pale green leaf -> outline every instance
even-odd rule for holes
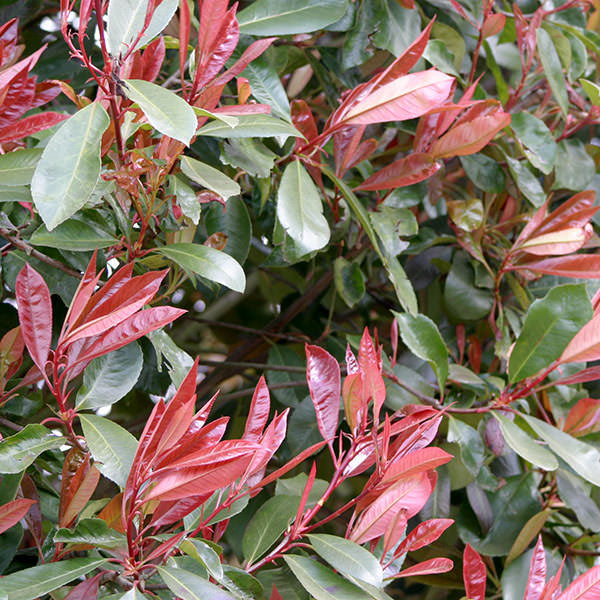
[[[561,62],[551,37],[542,27],[537,27],[536,32],[538,53],[551,90],[563,114],[566,116],[568,112],[568,98],[566,84],[562,69]]]
[[[42,154],[42,149],[33,148],[31,149],[26,149],[9,152],[0,156],[0,185],[5,186],[17,186],[30,184],[32,179],[35,168]]]
[[[28,424],[22,430],[15,434],[0,441],[0,473],[9,474],[21,473],[44,451],[60,447],[64,443],[65,438],[61,436],[57,436],[41,424]]]
[[[43,223],[31,236],[29,242],[35,246],[41,246],[73,251],[88,251],[102,248],[106,248],[119,243],[119,240],[109,233],[103,230],[92,221],[78,215],[58,225],[50,232]]]
[[[184,174],[197,183],[210,190],[218,194],[225,200],[232,196],[240,195],[240,189],[239,184],[215,168],[190,157],[184,156],[181,159],[181,168]]]
[[[197,135],[225,138],[280,137],[286,138],[291,136],[296,137],[304,137],[292,124],[273,116],[265,114],[256,114],[254,115],[243,115],[236,117],[238,123],[232,127],[225,123],[214,121],[207,123],[198,130]]]
[[[174,594],[184,600],[235,600],[234,596],[225,591],[196,574],[181,568],[162,567],[158,567],[158,572],[165,583]]]

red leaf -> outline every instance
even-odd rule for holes
[[[430,155],[423,153],[414,153],[395,161],[386,167],[375,173],[355,189],[362,190],[380,190],[408,186],[428,178],[437,172],[440,168],[440,164],[434,161]]]
[[[600,431],[600,399],[584,398],[578,401],[569,411],[562,429],[569,434],[577,437]]]
[[[74,295],[65,318],[65,325],[72,325],[77,321],[90,299],[99,280],[100,274],[96,276],[96,263],[97,251],[95,250],[83,276]]]
[[[142,68],[141,79],[152,82],[157,78],[164,60],[166,53],[164,38],[165,37],[159,36],[147,46],[142,55]]]
[[[252,114],[270,114],[271,110],[270,105],[257,103],[255,104],[246,104],[228,105],[212,109],[212,113],[223,114],[232,116],[236,116]]]
[[[546,217],[535,231],[536,235],[544,234],[554,231],[575,227],[582,227],[589,222],[591,218],[600,208],[594,206],[596,193],[592,190],[586,190],[575,195],[563,203]]]
[[[406,510],[400,510],[392,520],[389,525],[384,534],[383,545],[383,554],[385,555],[396,547],[401,538],[403,537],[406,531],[407,525]],[[399,552],[394,552],[394,556],[399,556]]]
[[[18,307],[19,320],[25,344],[36,366],[44,373],[45,369],[45,364],[49,354],[52,335],[52,309],[49,290],[40,274],[27,263],[19,273],[16,279],[15,290]]]
[[[187,57],[191,29],[190,18],[190,10],[187,0],[180,0],[179,5],[179,57],[180,79],[183,83],[185,80],[185,65]]]
[[[467,597],[471,600],[485,600],[486,583],[487,577],[485,565],[479,554],[467,543],[463,556],[463,578]]]
[[[268,419],[270,408],[270,394],[264,376],[261,376],[254,392],[244,432],[242,438],[253,441],[258,440],[262,434]]]
[[[341,377],[339,365],[336,359],[325,350],[317,346],[305,344],[307,363],[307,379],[309,391],[315,409],[318,428],[324,439],[328,441],[334,437],[337,430],[339,419]]]
[[[445,558],[434,558],[416,564],[408,568],[401,571],[397,574],[393,576],[394,579],[412,576],[418,576],[445,573],[453,569],[454,565],[452,560]]]
[[[444,533],[444,531],[454,523],[454,519],[432,519],[420,523],[402,542],[396,553],[398,555],[417,550],[434,542]]]
[[[559,595],[558,600],[600,600],[600,566],[595,566],[577,578]]]
[[[557,572],[554,576],[549,579],[541,595],[540,600],[555,600],[560,592],[561,589],[560,582],[562,571],[565,561],[565,556]]]
[[[145,561],[148,562],[155,560],[160,557],[167,553],[171,550],[186,536],[187,532],[182,531],[163,542],[152,551],[149,555],[145,557]]]
[[[270,600],[283,600],[283,598],[278,591],[275,585],[276,584],[273,584],[271,592]]]
[[[396,482],[380,495],[361,515],[355,525],[349,539],[360,544],[382,536],[400,509],[405,509],[407,520],[415,515],[423,506],[431,494],[432,488],[429,478],[424,474],[419,474]]]
[[[549,258],[525,262],[512,266],[512,270],[527,270],[539,273],[585,279],[596,279],[600,278],[600,255],[582,254],[577,255],[553,257]]]
[[[381,479],[382,483],[391,483],[399,478],[434,469],[440,465],[448,463],[454,457],[440,448],[434,447],[428,447],[413,451],[395,460],[389,464]]]
[[[90,600],[97,597],[100,583],[100,579],[104,574],[102,572],[91,578],[86,579],[74,587],[64,599],[65,600]]]
[[[363,391],[362,377],[360,373],[352,373],[347,375],[344,381],[342,394],[343,398],[345,417],[353,433],[356,433],[362,422],[363,418]]]
[[[186,312],[186,310],[164,306],[143,310],[131,316],[109,331],[98,339],[93,341],[91,345],[85,349],[85,358],[79,359],[88,361],[117,349],[145,335],[170,323]]]
[[[30,508],[35,502],[34,500],[22,498],[19,498],[0,506],[0,533],[6,531],[18,523],[26,515]]]
[[[227,83],[232,79],[244,71],[248,64],[263,54],[266,50],[277,38],[275,37],[271,37],[258,40],[249,45],[247,49],[243,52],[241,56],[232,66],[216,79],[213,85],[223,85]]]
[[[11,125],[0,129],[0,144],[11,141],[15,141],[34,134],[53,126],[68,118],[68,115],[48,111],[29,116]]]
[[[367,328],[364,329],[359,348],[358,362],[361,372],[363,384],[363,401],[372,400],[374,404],[373,411],[374,418],[377,422],[380,409],[385,400],[386,394],[385,384],[382,375],[381,354],[376,350]]]
[[[542,539],[540,534],[532,556],[526,588],[523,600],[540,600],[545,585],[547,568],[546,567],[545,551],[543,545]]]
[[[294,125],[304,136],[309,141],[318,135],[317,125],[311,110],[307,103],[303,100],[299,99],[294,99],[291,103],[291,117]],[[296,145],[303,145],[302,141],[298,140]]]
[[[600,359],[600,312],[580,329],[580,330],[571,340],[563,352],[559,359],[559,363],[580,362],[592,361]]]
[[[600,379],[600,366],[595,366],[584,369],[573,375],[552,381],[550,385],[553,387],[557,385],[571,385],[580,383],[584,383]],[[557,371],[560,372],[560,367]]]
[[[593,235],[593,229],[591,224],[587,224],[583,227],[577,227],[549,232],[544,234],[531,237],[517,249],[532,255],[542,256],[555,255],[565,255],[574,253],[583,247]]]
[[[470,121],[456,125],[452,128],[431,146],[430,153],[436,159],[473,154],[479,151],[491,141],[498,131],[509,125],[511,118],[509,114],[501,111],[495,113],[477,117]]]
[[[179,500],[160,502],[152,517],[152,526],[156,528],[175,523],[203,504],[212,494],[212,493],[202,495],[187,497]]]
[[[334,157],[336,168],[336,175],[340,177],[350,168],[350,164],[356,152],[366,128],[365,124],[358,126],[348,126],[344,127],[339,131],[334,134]]]
[[[484,21],[481,30],[480,34],[482,39],[495,35],[501,32],[505,26],[506,18],[505,14],[490,14]]]

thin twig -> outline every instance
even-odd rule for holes
[[[218,399],[219,399],[221,405],[229,401],[250,396],[254,393],[255,389],[254,387],[250,388],[245,388],[228,394],[220,395]],[[269,385],[269,390],[285,389],[287,388],[304,387],[307,385],[306,381],[299,380],[297,381],[286,382]]]
[[[189,316],[186,315],[185,318],[204,324],[215,327],[222,327],[262,336],[275,338],[304,343],[308,339],[304,336],[296,336],[291,334],[281,333],[257,329],[232,323],[199,317]]]
[[[307,370],[303,367],[267,364],[252,362],[238,362],[226,361],[227,366],[245,368],[251,369],[250,368],[261,370],[279,371],[304,374]],[[199,364],[211,366],[224,366],[225,361],[213,360],[199,358]]]

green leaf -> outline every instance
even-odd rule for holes
[[[277,479],[275,490],[275,495],[284,495],[298,497],[302,496],[304,490],[309,477],[304,473],[300,473],[294,477],[283,479]],[[306,508],[311,508],[316,504],[326,491],[329,484],[327,481],[317,478],[314,481],[306,503]]]
[[[79,216],[75,216],[59,225],[50,232],[45,225],[41,225],[37,230],[33,232],[29,241],[32,245],[48,247],[72,251],[88,251],[108,247],[117,244],[119,240],[107,232],[103,230],[90,220]]]
[[[600,532],[600,509],[594,500],[590,497],[591,491],[591,486],[576,475],[564,469],[559,469],[556,478],[559,496],[566,506],[575,512],[578,520],[583,527],[597,533]]]
[[[533,166],[540,170],[545,174],[549,174],[552,170],[556,160],[557,150],[557,146],[552,133],[544,122],[527,112],[521,112],[516,114],[512,115],[511,126],[517,138],[525,148],[525,154]]]
[[[244,293],[246,283],[244,271],[238,262],[226,253],[207,246],[189,243],[177,243],[155,249],[156,251],[177,263],[183,268],[191,271],[209,280],[226,286],[235,291]]]
[[[253,516],[246,528],[242,542],[242,552],[249,565],[261,557],[279,538],[287,528],[296,514],[299,503],[299,497],[280,495],[271,498],[264,503]]]
[[[110,53],[115,57],[125,54],[136,40],[143,27],[149,2],[148,0],[112,0],[107,10],[107,46]],[[171,20],[178,6],[178,0],[163,0],[155,9],[148,27],[132,49],[132,52],[147,44],[163,30]]]
[[[220,203],[212,202],[206,212],[205,223],[208,236],[221,231],[227,235],[227,243],[222,251],[233,257],[241,264],[245,262],[250,248],[252,233],[252,223],[245,203],[239,196],[228,199],[225,209]]]
[[[536,31],[538,53],[548,81],[551,90],[564,115],[567,116],[568,112],[568,98],[565,79],[563,74],[561,62],[551,37],[542,27],[538,27]]]
[[[575,139],[569,139],[559,142],[557,158],[555,169],[555,178],[552,189],[560,189],[564,188],[575,191],[580,191],[586,189],[591,182],[595,174],[595,164],[594,160],[586,150],[585,146],[581,140]]]
[[[528,310],[522,330],[511,353],[508,366],[510,381],[514,383],[536,374],[556,360],[573,337],[592,317],[593,310],[587,294],[585,284],[568,284],[552,288],[545,297],[532,303]]]
[[[196,539],[186,539],[178,546],[181,550],[203,565],[214,579],[221,581],[223,577],[223,568],[219,556],[208,544]]]
[[[41,565],[15,572],[0,579],[0,598],[6,598],[6,600],[33,600],[46,594],[84,575],[106,563],[106,558],[75,558]]]
[[[206,124],[197,131],[198,136],[208,136],[222,138],[279,137],[286,138],[291,136],[303,138],[301,133],[291,124],[274,116],[263,114],[257,114],[255,115],[242,115],[237,117],[239,123],[232,127],[226,124],[215,121]]]
[[[317,600],[366,600],[371,600],[372,596],[341,577],[328,568],[314,560],[306,557],[294,555],[285,555],[284,560],[305,589]]]
[[[279,0],[257,0],[241,11],[237,15],[241,33],[250,34],[259,36],[286,35],[311,32],[319,30],[339,20],[347,10],[347,0],[287,0],[283,2]]]
[[[135,437],[119,425],[103,417],[92,415],[84,415],[80,414],[79,417],[85,438],[99,471],[122,488],[124,488],[129,474],[138,443]]]
[[[350,262],[342,257],[338,257],[334,263],[334,281],[337,291],[348,306],[351,307],[362,299],[366,291],[365,284],[365,278],[358,263],[354,261]]]
[[[579,79],[580,83],[588,96],[592,105],[596,106],[600,106],[600,86],[593,82],[586,79]]]
[[[418,10],[408,9],[401,6],[397,0],[382,0],[380,6],[380,10],[373,34],[366,39],[368,43],[371,39],[377,47],[387,50],[395,56],[400,56],[417,37],[421,31],[421,17]]]
[[[464,156],[460,156],[459,159],[467,175],[477,187],[484,191],[492,193],[501,193],[505,187],[506,177],[502,169],[495,160],[483,154],[478,153],[472,155]]]
[[[600,451],[589,444],[583,442],[534,417],[520,413],[533,430],[547,442],[551,450],[561,458],[579,475],[596,486],[600,485]]]
[[[539,207],[546,201],[546,194],[539,181],[529,168],[525,162],[522,162],[505,155],[509,170],[518,188],[525,197],[534,207]]]
[[[182,568],[158,567],[158,572],[165,583],[174,594],[184,600],[235,600],[235,597],[199,576]]]
[[[138,344],[134,342],[119,349],[92,360],[84,372],[83,383],[77,394],[76,409],[94,409],[113,404],[119,400],[131,390],[137,381],[141,372],[143,364],[143,355]]]
[[[187,217],[196,225],[199,223],[201,212],[201,205],[193,188],[181,178],[176,176],[171,175],[168,179],[168,193],[175,196],[178,205],[181,209],[183,214]]]
[[[162,134],[167,135],[188,145],[192,137],[196,134],[197,124],[197,118],[194,111],[188,103],[170,90],[144,80],[125,80],[124,90],[128,98],[137,104],[146,116],[150,125]]]
[[[383,205],[378,212],[369,212],[369,217],[374,228],[377,234],[388,254],[395,256],[404,250],[409,244],[402,240],[400,236],[412,236],[418,234],[418,225],[416,219],[411,211],[405,208],[398,208]]]
[[[327,245],[330,238],[329,224],[323,215],[323,208],[318,189],[299,160],[295,160],[286,167],[279,188],[277,198],[277,217],[289,236],[293,239],[304,253],[309,253],[320,249]]]
[[[157,356],[158,370],[161,373],[163,359],[167,361],[169,373],[171,379],[176,388],[180,388],[179,387],[188,373],[194,362],[190,355],[176,345],[169,335],[163,329],[159,329],[147,334],[155,350]]]
[[[36,167],[31,184],[31,190],[34,204],[47,228],[51,230],[70,217],[86,204],[93,192],[99,178],[101,167],[100,153],[102,136],[110,122],[108,114],[99,102],[93,102],[62,123],[47,144]]]
[[[415,316],[406,313],[402,314],[392,311],[396,318],[402,340],[412,353],[429,363],[435,372],[441,390],[443,391],[448,374],[448,351],[441,335],[435,323],[425,315],[419,314]]]
[[[239,139],[233,138],[229,141],[224,143],[221,155],[221,159],[224,163],[240,169],[251,175],[262,178],[269,177],[274,166],[277,155],[266,147],[263,143],[256,139],[241,138]]]
[[[226,200],[230,197],[239,195],[241,191],[239,184],[218,170],[208,165],[190,157],[183,156],[180,163],[182,171],[186,175],[192,180],[206,188],[216,193]]]
[[[325,534],[309,534],[308,537],[314,550],[336,570],[341,574],[361,580],[378,588],[383,588],[383,570],[379,561],[372,553],[356,543],[337,536]]]
[[[447,438],[449,442],[455,442],[459,444],[460,456],[463,464],[473,476],[477,476],[481,469],[485,458],[485,449],[480,435],[477,430],[460,420],[449,416],[448,434]]]
[[[121,596],[120,596],[118,600],[146,600],[150,597],[144,594],[141,594],[137,588],[131,588],[130,590]],[[105,600],[109,600],[108,598],[102,597]],[[110,599],[115,600],[111,595]]]
[[[44,426],[40,424],[28,424],[22,430],[15,434],[0,441],[0,473],[9,474],[15,474],[21,472],[34,462],[35,459],[44,451],[60,447],[64,443],[65,438],[54,434]]]
[[[484,208],[480,198],[471,198],[467,200],[451,200],[447,202],[447,210],[449,216],[456,226],[464,231],[471,232],[481,227],[484,219]]]
[[[527,522],[516,538],[506,559],[506,565],[507,565],[523,553],[540,532],[548,518],[552,514],[552,509],[546,508],[531,517]]]
[[[558,462],[555,456],[548,450],[539,444],[517,425],[502,415],[498,412],[493,411],[492,414],[499,423],[504,439],[511,448],[519,455],[529,462],[547,471],[555,471],[558,467]]]
[[[30,185],[35,168],[42,154],[42,149],[33,148],[31,149],[26,149],[9,152],[0,156],[0,185],[5,186],[11,186]]]
[[[117,531],[108,527],[107,523],[103,520],[97,518],[81,519],[73,529],[59,528],[54,537],[54,542],[81,544],[89,544],[96,547],[110,548],[127,547],[127,542],[125,536]]]

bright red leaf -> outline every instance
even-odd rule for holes
[[[542,539],[540,534],[532,556],[527,583],[523,600],[540,600],[542,594],[545,586],[547,569],[546,565],[545,552],[543,545]]]
[[[35,502],[34,500],[23,498],[19,498],[0,506],[0,533],[6,531],[18,523],[27,513]]]
[[[485,564],[478,553],[468,543],[463,554],[463,578],[467,597],[471,600],[485,600],[486,583],[487,577]]]

